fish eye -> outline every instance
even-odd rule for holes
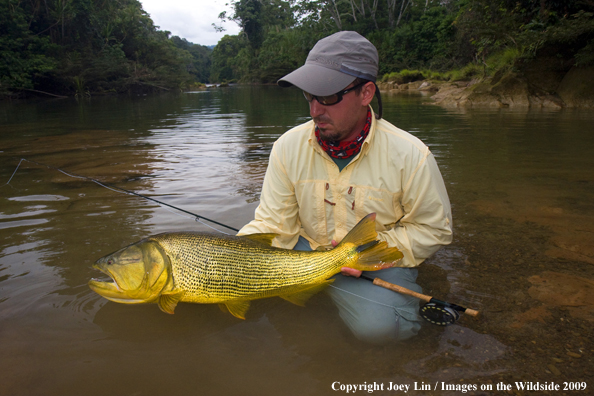
[[[107,262],[108,266],[109,265],[113,264],[113,260],[111,259],[110,258]]]

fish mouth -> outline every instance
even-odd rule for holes
[[[135,304],[146,303],[145,299],[132,298],[123,290],[119,286],[113,275],[101,268],[95,263],[93,267],[109,277],[110,280],[104,280],[93,278],[89,280],[88,285],[91,290],[110,301],[127,304]]]
[[[115,298],[120,299],[125,298],[125,292],[120,288],[115,279],[110,273],[100,268],[97,264],[93,264],[93,268],[100,271],[109,278],[109,280],[103,279],[92,278],[88,283],[89,286],[93,291],[102,296],[109,299]]]
[[[112,290],[114,289],[123,294],[123,290],[119,286],[113,275],[107,271],[103,269],[94,263],[93,268],[99,271],[108,277],[110,280],[101,279],[93,278],[89,281],[89,285],[93,285],[91,288],[95,287],[99,289],[107,289]]]

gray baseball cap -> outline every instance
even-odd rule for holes
[[[377,77],[378,69],[378,52],[374,45],[358,33],[353,31],[342,31],[319,40],[309,53],[304,65],[277,81],[281,87],[289,87],[293,85],[313,95],[322,96],[332,95],[345,88],[357,78],[368,80],[375,82]]]

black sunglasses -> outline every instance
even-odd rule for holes
[[[304,96],[307,101],[311,103],[314,99],[318,101],[321,105],[329,106],[334,105],[342,101],[344,95],[367,83],[369,81],[364,81],[350,88],[348,88],[337,93],[327,96],[319,96],[313,95],[307,92],[303,91]]]

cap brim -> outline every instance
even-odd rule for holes
[[[306,64],[278,80],[278,85],[282,87],[289,87],[293,85],[313,95],[320,96],[325,96],[334,94],[342,90],[355,80],[355,77],[341,72],[316,65]]]

